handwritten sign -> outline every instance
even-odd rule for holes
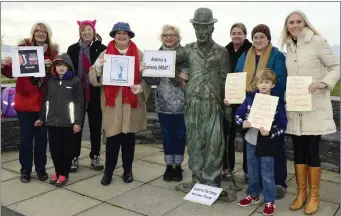
[[[134,56],[130,56],[114,55],[104,54],[104,57],[105,61],[103,67],[103,85],[122,86],[130,86],[134,85],[134,64],[135,58]]]
[[[214,187],[197,183],[196,183],[192,189],[184,198],[184,199],[189,201],[206,205],[211,206],[219,197],[223,189],[221,188]]]
[[[13,77],[29,77],[33,76],[36,77],[45,77],[46,74],[44,60],[44,51],[43,46],[19,46],[17,47],[11,47]]]
[[[309,86],[312,82],[312,77],[306,76],[289,76],[287,78],[286,95],[287,111],[312,111],[312,97],[308,90]]]
[[[146,68],[143,72],[142,76],[145,77],[165,77],[174,78],[175,76],[175,67],[176,51],[144,51],[144,55],[143,60],[146,64]]]
[[[252,127],[255,128],[259,129],[263,126],[265,130],[270,131],[273,121],[277,106],[279,97],[257,93],[254,99],[249,116],[249,120],[251,124]]]
[[[245,99],[246,95],[246,78],[247,72],[243,72],[241,73],[231,73],[227,74],[225,85],[225,99],[231,104],[242,104]]]

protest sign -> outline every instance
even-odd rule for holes
[[[242,104],[245,99],[246,95],[246,77],[247,73],[245,72],[241,72],[243,73],[231,73],[227,74],[225,85],[225,98],[229,103],[230,104]]]
[[[184,199],[189,201],[206,205],[211,206],[219,197],[223,189],[221,188],[214,187],[197,183],[193,186],[193,187],[191,191],[184,197]]]
[[[174,78],[175,76],[175,68],[176,52],[174,51],[144,51],[144,55],[143,60],[146,64],[146,68],[143,72],[143,77],[165,77]]]
[[[13,77],[45,77],[46,73],[45,70],[44,55],[44,51],[43,46],[16,46],[11,48]]]
[[[310,84],[312,83],[312,77],[308,76],[288,76],[287,79],[286,93],[286,97],[287,111],[312,111],[312,98],[311,94],[308,89]]]
[[[112,55],[104,54],[104,59],[105,61],[103,67],[103,85],[124,86],[130,86],[134,85],[134,66],[135,58],[136,57],[132,56]]]
[[[270,131],[273,122],[274,116],[276,111],[279,98],[275,96],[268,95],[257,93],[256,94],[251,109],[248,120],[250,121],[252,127],[255,128],[259,129],[263,126],[265,130]]]

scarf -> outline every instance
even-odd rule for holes
[[[90,66],[91,68],[90,53],[90,46],[86,44],[81,40],[80,41],[80,46],[81,46],[79,54],[78,73],[78,78],[81,80],[82,86],[85,92],[85,99],[87,103],[90,103],[90,89],[88,75]]]
[[[180,72],[181,72],[180,69],[176,63],[175,68],[175,78],[168,78],[173,86],[176,87],[178,87],[180,84],[181,80],[179,76]],[[170,51],[175,51],[179,46],[180,48],[180,43],[178,43],[172,48],[167,47],[164,45],[163,44],[159,50]]]
[[[139,64],[138,49],[134,42],[130,40],[130,44],[127,51],[125,55],[128,56],[133,56],[135,57],[134,68],[134,85],[138,84],[140,80]],[[104,88],[105,97],[106,101],[106,106],[114,107],[115,105],[115,101],[121,87],[122,86],[113,86],[105,85]],[[122,88],[122,104],[131,104],[132,109],[133,108],[137,108],[138,103],[137,102],[137,96],[131,92],[131,91],[130,87],[125,86],[123,87]],[[117,55],[121,55],[120,51],[116,48],[114,39],[108,45],[107,47],[106,54]]]
[[[246,90],[247,92],[251,92],[257,89],[256,84],[254,81],[255,74],[259,71],[263,70],[266,68],[271,52],[272,48],[272,44],[270,42],[269,44],[260,57],[258,64],[256,69],[256,51],[254,46],[251,47],[247,53],[243,71],[247,72],[246,83]]]

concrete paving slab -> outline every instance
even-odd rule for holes
[[[113,199],[108,201],[108,202],[126,209],[143,214],[150,216],[160,216],[172,210],[183,203],[184,201],[181,196],[178,195],[174,192],[164,189],[148,185],[143,186],[135,189],[119,196]]]
[[[300,216],[304,215],[304,207],[300,210],[296,211],[290,211],[289,207],[294,199],[295,199],[295,195],[290,194],[286,194],[286,195],[283,199],[276,201],[275,206],[276,204],[276,210],[275,215],[278,216],[289,216],[287,215],[294,216]],[[335,204],[327,202],[321,201],[319,211],[313,216],[330,216],[335,214],[339,206],[338,204]],[[256,211],[260,213],[262,213],[265,205],[261,205]]]
[[[1,167],[2,167],[8,170],[18,173],[20,173],[21,166],[19,160],[15,160],[13,161],[7,162],[5,163],[1,163]],[[53,162],[51,158],[47,157],[47,162],[46,169],[53,167]],[[32,175],[36,175],[34,174],[35,172],[35,167],[33,162],[32,173]]]
[[[120,216],[142,216],[141,214],[135,213],[131,211],[126,210],[112,205],[106,203],[102,203],[104,204],[101,204],[92,208],[81,213],[76,215],[77,216],[95,216],[93,215],[102,216],[111,216],[115,215]]]
[[[135,180],[146,183],[155,179],[163,175],[164,171],[165,171],[165,167],[161,165],[143,161],[135,161],[132,166],[133,176]],[[120,176],[123,174],[123,167],[120,167],[114,171],[114,174]]]
[[[5,152],[1,153],[1,163],[3,163],[15,160],[19,160],[19,151],[13,151],[9,152]]]
[[[15,178],[19,176],[20,176],[20,174],[6,170],[2,168],[1,169],[1,182],[4,181]]]
[[[147,146],[141,145],[136,145],[135,148],[135,158],[138,159],[144,158],[152,155],[156,153],[161,152],[161,150],[160,149]]]
[[[20,178],[16,178],[14,179],[3,182],[1,182],[1,201],[4,206],[7,206],[23,200],[31,198],[36,196],[56,189],[56,187],[41,182],[34,179],[33,179],[28,183],[21,183]]]
[[[75,193],[64,189],[58,189],[22,202],[9,206],[12,209],[27,216],[61,216],[59,215],[68,216],[72,216],[83,211],[101,203],[102,202],[80,195]]]
[[[141,160],[150,162],[158,164],[165,166],[166,166],[164,157],[164,152],[159,152],[157,153],[147,157],[142,158]],[[182,164],[184,166],[188,165],[188,154],[185,154],[184,156],[184,160]]]
[[[104,186],[100,183],[102,178],[102,175],[98,175],[73,184],[66,187],[65,188],[72,191],[103,201],[107,201],[119,195],[143,185],[143,183],[136,181],[131,182],[133,183],[128,184],[124,183],[122,179],[121,178],[117,176],[113,176],[113,180],[111,184],[107,186]]]

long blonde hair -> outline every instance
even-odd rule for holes
[[[281,34],[281,49],[282,47],[282,50],[285,45],[287,40],[290,36],[290,34],[288,30],[287,29],[287,25],[288,19],[291,15],[296,13],[297,14],[301,16],[304,21],[305,25],[305,27],[307,27],[314,32],[315,35],[320,35],[320,34],[316,29],[310,22],[307,17],[303,12],[299,10],[296,10],[288,14],[285,20],[283,28]]]

